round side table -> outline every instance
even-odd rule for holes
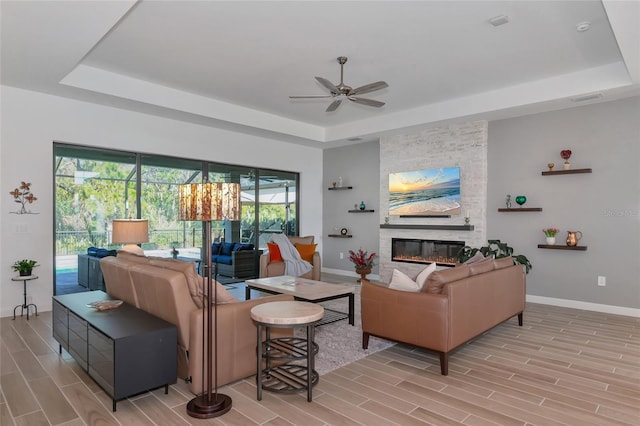
[[[27,276],[19,276],[10,278],[13,281],[23,281],[23,288],[24,300],[22,305],[18,305],[14,307],[13,320],[17,319],[16,318],[16,310],[21,307],[21,316],[23,316],[25,308],[27,315],[27,320],[29,320],[29,309],[32,305],[35,311],[35,315],[38,316],[37,306],[33,303],[27,304],[27,292],[26,285],[27,281],[38,279],[40,277],[33,275]]]
[[[319,376],[315,368],[314,358],[318,351],[318,345],[314,342],[315,326],[324,316],[324,308],[320,305],[308,302],[291,301],[267,302],[256,306],[251,309],[251,316],[257,325],[257,400],[262,400],[262,389],[274,392],[289,393],[307,390],[307,401],[312,402],[312,386],[317,383]],[[288,337],[270,339],[270,329],[275,328],[283,328],[306,327],[306,338]],[[264,326],[266,336],[266,340],[262,343],[262,330]],[[265,363],[265,368],[261,368],[263,359]],[[306,364],[301,361],[306,360]]]

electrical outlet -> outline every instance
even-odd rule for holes
[[[345,253],[341,252],[340,252],[339,256],[340,254],[340,259],[344,259],[344,254]]]
[[[604,276],[598,276],[598,280],[597,282],[598,286],[606,286],[606,277]]]

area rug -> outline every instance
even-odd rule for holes
[[[319,351],[315,358],[316,371],[321,375],[328,373],[338,368],[394,345],[394,343],[374,337],[370,337],[367,351],[362,348],[362,334],[360,310],[360,285],[355,285],[355,301],[354,306],[355,326],[350,325],[347,319],[320,326],[315,328],[315,341],[319,346]],[[344,312],[348,312],[348,303],[347,298],[321,303],[325,307]],[[304,331],[296,328],[296,335],[304,338]]]

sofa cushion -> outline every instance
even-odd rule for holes
[[[514,260],[511,256],[507,256],[502,258],[494,259],[494,269],[500,269],[515,265],[514,264]]]
[[[232,265],[232,256],[230,255],[213,255],[212,258],[212,262],[221,264]]]
[[[221,251],[221,247],[223,243],[217,242],[213,243],[212,244],[212,252],[211,250],[212,255],[218,255]]]
[[[448,283],[466,278],[470,275],[469,265],[463,265],[457,267],[436,271],[430,274],[426,282],[425,287],[424,285],[421,291],[434,294],[440,294],[444,285]]]
[[[480,262],[478,262],[468,265],[470,270],[470,275],[475,275],[485,273],[494,270],[494,258],[488,258]]]
[[[283,260],[279,247],[276,243],[267,243],[269,254],[269,261],[272,262],[282,262]]]
[[[316,250],[317,244],[304,244],[297,243],[295,246],[300,255],[301,258],[306,261],[310,263],[313,263],[313,257]]]
[[[231,242],[225,242],[223,243],[222,244],[221,255],[231,256],[234,246],[235,243]]]
[[[117,255],[118,259],[126,262],[140,264],[149,264],[150,260],[146,256],[142,255],[135,254],[127,251],[122,250],[118,250]]]
[[[180,260],[156,258],[151,260],[150,265],[181,272],[185,275],[189,290],[190,293],[194,302],[198,308],[203,308],[202,298],[205,293],[204,288],[204,278],[196,273],[195,262],[185,262]],[[216,282],[218,303],[229,303],[238,301],[221,284]]]
[[[200,308],[202,308],[200,289],[200,276],[197,274],[196,269],[195,262],[187,262],[175,259],[152,258],[149,263],[153,266],[176,271],[181,272],[185,275],[190,294],[196,305]]]
[[[234,243],[233,251],[245,251],[254,250],[254,245],[249,243],[243,243],[238,242]]]

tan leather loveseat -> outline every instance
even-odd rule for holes
[[[285,262],[281,261],[277,262],[271,262],[270,255],[268,251],[261,255],[260,260],[260,277],[262,278],[285,275]],[[320,280],[321,266],[321,258],[319,252],[316,251],[313,255],[313,261],[311,262],[313,266],[312,270],[301,276],[301,278],[310,279],[318,281]],[[295,247],[296,244],[303,244],[305,245],[314,244],[314,236],[306,236],[304,237],[292,236],[287,237]]]
[[[120,251],[117,257],[106,257],[101,260],[102,271],[105,279],[106,291],[113,297],[124,301],[178,326],[178,377],[190,379],[189,390],[195,394],[202,394],[204,381],[203,372],[203,339],[202,278],[196,272],[194,262],[185,262],[177,260],[143,257]],[[232,298],[222,287],[218,295],[218,384],[221,386],[256,374],[256,337],[257,329],[250,316],[250,311],[253,306],[272,301],[293,300],[292,296],[278,295],[246,301],[225,301]],[[292,335],[291,329],[277,329],[271,334]]]
[[[522,265],[514,265],[512,259],[508,257],[495,260],[490,259],[474,264],[436,271],[431,274],[420,292],[409,292],[392,289],[363,280],[361,292],[361,309],[363,336],[363,348],[367,350],[369,336],[375,336],[432,350],[439,353],[442,376],[448,374],[448,358],[450,353],[459,346],[510,318],[517,315],[520,327],[522,325],[526,288],[525,274]]]

